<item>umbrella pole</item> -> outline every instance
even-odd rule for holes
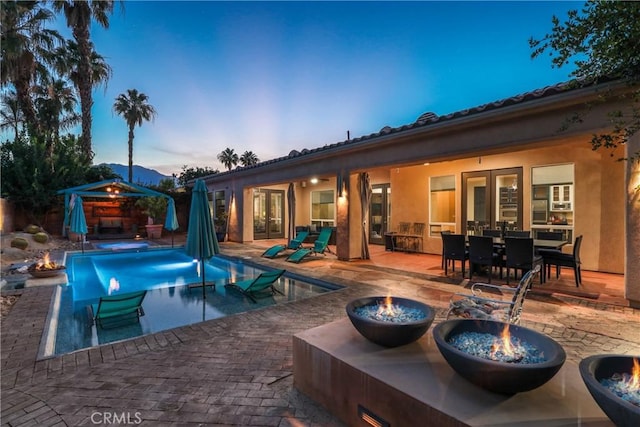
[[[82,236],[81,239],[81,246],[82,254],[84,254],[84,235],[80,235]]]
[[[172,241],[171,239],[172,244],[172,248],[174,248],[174,230],[171,230],[171,235]]]
[[[201,258],[201,263],[202,281],[202,287],[203,299],[206,299],[205,284],[205,273],[204,258]]]

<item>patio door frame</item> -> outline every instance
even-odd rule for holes
[[[382,184],[371,185],[374,191],[380,189],[381,191],[381,198],[380,202],[381,206],[380,213],[377,209],[374,209],[374,205],[373,194],[370,202],[368,224],[369,244],[385,244],[384,236],[388,229],[391,216],[391,198],[390,183],[384,183]],[[373,232],[376,226],[381,226],[377,236],[374,237]],[[379,224],[378,222],[374,223],[373,216],[380,216],[381,218]]]
[[[285,190],[267,189],[259,188],[255,190],[253,201],[254,216],[253,220],[254,236],[254,240],[269,239],[284,238],[286,230],[285,223]],[[264,211],[260,217],[256,218],[256,204],[264,194]],[[260,230],[257,226],[260,222],[264,222],[264,231]],[[280,217],[273,213],[278,211],[280,212]],[[279,222],[279,232],[277,226]]]
[[[497,228],[496,223],[499,218],[498,200],[500,196],[497,192],[497,181],[500,176],[507,175],[516,175],[517,177],[518,198],[517,207],[517,223],[520,229],[524,229],[523,222],[523,182],[523,167],[516,167],[512,168],[497,169],[462,173],[461,210],[462,208],[461,229],[463,234],[467,234],[467,217],[468,198],[467,196],[468,186],[467,182],[469,178],[476,178],[483,177],[487,180],[484,192],[485,204],[485,218],[488,218],[489,228],[493,229]]]

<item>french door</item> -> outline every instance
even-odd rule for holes
[[[284,215],[284,202],[285,194],[284,190],[254,189],[253,204],[254,239],[264,239],[285,238]]]
[[[510,230],[523,230],[522,168],[515,168],[470,172],[463,172],[462,177],[462,228],[464,234],[481,234],[481,229],[499,229],[503,224]]]
[[[391,193],[390,184],[385,184],[373,185],[369,212],[369,243],[374,244],[384,244],[384,235],[388,230],[388,224],[390,224],[391,210]]]

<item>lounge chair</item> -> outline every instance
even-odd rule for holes
[[[288,249],[291,250],[295,250],[300,249],[304,240],[305,240],[309,233],[308,231],[301,231],[297,233],[295,238],[290,241],[287,245],[281,244],[273,246],[267,249],[262,255],[262,257],[273,258],[277,256],[283,251]]]
[[[484,319],[495,320],[515,324],[519,323],[524,302],[527,294],[531,287],[535,277],[541,270],[541,266],[537,266],[532,270],[528,271],[522,278],[516,288],[512,288],[507,286],[500,286],[483,283],[475,283],[471,288],[472,295],[457,293],[451,297],[449,309],[446,316],[447,320],[452,315],[467,318]],[[511,296],[511,298],[501,299],[505,296]]]
[[[134,320],[139,320],[139,317],[144,315],[144,311],[142,307],[142,302],[146,295],[147,291],[143,291],[101,297],[98,304],[91,304],[92,314],[92,318],[97,325],[103,328],[118,326],[123,321]]]
[[[299,249],[289,256],[286,261],[298,263],[307,256],[311,254],[321,254],[325,255],[325,251],[329,251],[328,244],[330,238],[332,233],[332,228],[325,227],[321,231],[319,235],[314,244],[313,248],[303,248]]]
[[[225,284],[225,287],[229,288],[233,288],[238,290],[245,295],[255,303],[257,302],[253,294],[262,291],[269,290],[273,293],[277,293],[284,294],[272,285],[285,273],[285,270],[274,270],[272,271],[264,272],[252,279],[245,280],[232,283]]]

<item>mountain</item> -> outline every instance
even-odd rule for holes
[[[166,179],[172,179],[171,176],[164,175],[155,170],[146,168],[138,165],[133,165],[133,183],[144,185],[158,185],[161,180]],[[124,180],[128,180],[128,166],[119,164],[107,163],[102,164],[108,166],[113,170],[113,172],[121,176]]]

